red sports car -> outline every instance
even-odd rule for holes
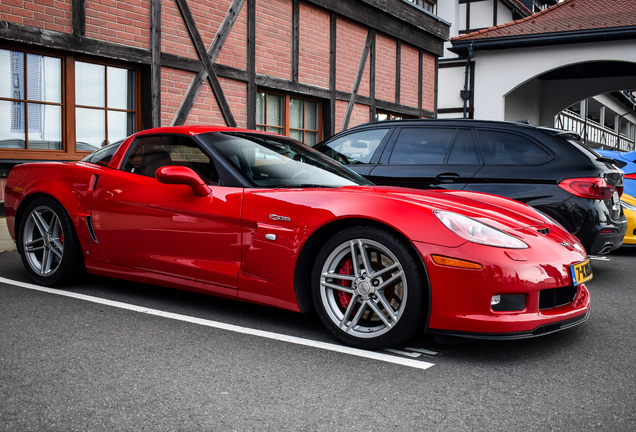
[[[99,150],[77,163],[34,163],[15,166],[7,180],[5,207],[8,225],[29,274],[37,283],[48,286],[68,284],[84,272],[205,293],[301,312],[316,311],[323,323],[338,339],[353,346],[374,349],[402,343],[419,332],[487,339],[510,339],[536,336],[578,325],[588,318],[590,298],[584,282],[592,277],[589,261],[578,240],[549,218],[524,204],[491,195],[445,190],[426,191],[376,186],[311,148],[285,137],[252,131],[217,127],[172,127],[147,130]]]

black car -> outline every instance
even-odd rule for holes
[[[623,185],[623,173],[614,163],[613,159],[604,157],[582,143],[579,136],[570,132],[532,126],[526,123],[471,120],[422,120],[372,122],[350,129],[316,145],[316,149],[328,155],[377,184],[418,188],[440,188],[483,192],[515,199],[533,206],[560,223],[579,238],[589,254],[603,254],[620,247],[628,225],[619,201]]]

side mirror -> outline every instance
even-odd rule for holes
[[[201,197],[207,196],[211,193],[211,189],[207,186],[198,174],[188,167],[180,166],[165,166],[156,170],[156,178],[160,183],[169,184],[186,185],[190,187],[195,195]]]

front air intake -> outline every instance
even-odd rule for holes
[[[576,295],[577,291],[577,287],[570,286],[564,287],[541,290],[540,295],[539,309],[542,310],[553,308],[571,303]]]

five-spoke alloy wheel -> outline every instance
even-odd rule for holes
[[[407,242],[389,232],[375,227],[357,226],[339,232],[326,243],[319,254],[313,273],[313,293],[315,305],[321,320],[341,340],[351,345],[369,349],[375,349],[398,344],[413,336],[417,331],[423,329],[425,280],[418,262],[419,258]]]

